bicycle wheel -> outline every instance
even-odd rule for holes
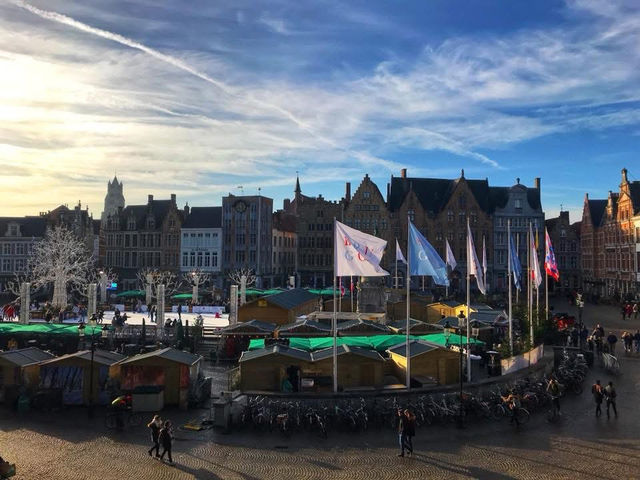
[[[113,413],[109,413],[105,418],[105,424],[106,428],[111,429],[116,429],[118,425],[117,426],[118,422],[117,414]]]
[[[522,408],[518,408],[516,412],[518,424],[522,425],[526,424],[529,420],[530,418],[530,414],[526,409]]]
[[[128,422],[130,426],[135,427],[140,426],[142,423],[142,415],[139,413],[131,413],[129,417]]]

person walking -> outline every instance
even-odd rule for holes
[[[640,330],[637,330],[635,334],[633,335],[634,347],[635,354],[640,353]]]
[[[624,331],[621,337],[623,341],[625,353],[629,354],[632,353],[632,349],[633,337],[630,332],[626,331]]]
[[[403,411],[400,407],[397,412],[398,432],[398,436],[401,452],[397,455],[400,457],[404,457],[405,453],[406,443],[406,429],[408,420]]]
[[[405,431],[405,443],[408,451],[408,455],[413,455],[413,444],[412,440],[415,435],[416,417],[408,408],[404,412],[406,418]]]
[[[159,415],[155,415],[151,421],[147,426],[151,431],[151,438],[153,445],[148,451],[149,456],[151,456],[154,449],[156,450],[155,456],[156,458],[160,457],[159,448],[160,448],[159,437],[162,426],[163,426],[162,421]]]
[[[607,338],[607,342],[609,346],[609,353],[614,356],[615,356],[616,351],[615,349],[617,341],[617,337],[613,332],[609,332],[609,334]]]
[[[552,404],[556,414],[561,416],[560,399],[561,392],[560,390],[560,386],[557,380],[552,377],[549,381],[547,385],[546,391],[551,395],[552,400]]]
[[[181,315],[183,306],[182,303],[179,303],[178,308],[178,319],[181,320]]]
[[[170,420],[166,420],[162,428],[159,433],[159,443],[163,446],[163,451],[160,455],[159,459],[163,460],[165,454],[168,454],[168,458],[169,464],[173,464],[172,455],[172,446],[173,436],[172,425]]]
[[[609,381],[607,386],[604,389],[604,395],[606,399],[607,411],[607,418],[610,419],[610,407],[612,407],[616,418],[618,417],[616,405],[616,400],[617,394],[614,386],[612,381]]]
[[[604,394],[603,388],[599,379],[598,379],[594,385],[593,385],[591,390],[593,395],[596,406],[595,414],[596,418],[601,416],[601,405],[603,400]]]
[[[626,306],[624,303],[621,306],[621,310],[622,320],[624,321],[626,318],[627,311]]]

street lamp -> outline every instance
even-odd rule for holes
[[[459,373],[460,391],[459,389],[460,405],[458,423],[458,427],[461,428],[463,427],[463,351],[461,329],[462,326],[465,322],[466,318],[463,311],[460,311],[457,317],[459,330],[458,334],[459,340],[459,357],[460,361],[459,366]],[[469,355],[469,347],[467,344],[467,355]]]

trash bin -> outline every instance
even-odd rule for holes
[[[135,387],[132,393],[132,410],[138,412],[156,412],[161,411],[164,407],[164,386],[149,385],[147,386],[139,386]]]
[[[229,400],[225,398],[222,398],[213,402],[213,408],[214,426],[223,428],[227,429],[229,425],[230,416],[231,408],[231,404]]]

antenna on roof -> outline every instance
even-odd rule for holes
[[[241,195],[244,195],[243,187],[244,186],[240,185],[236,188],[240,190]]]

